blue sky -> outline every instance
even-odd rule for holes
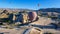
[[[16,8],[29,9],[33,9],[46,8],[60,8],[60,0],[0,0],[0,8]],[[38,3],[40,6],[38,8]]]

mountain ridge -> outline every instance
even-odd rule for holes
[[[48,12],[56,12],[60,13],[60,8],[47,8],[45,9],[40,9],[37,11]]]

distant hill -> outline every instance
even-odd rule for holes
[[[0,8],[0,12],[6,9],[6,10],[11,12],[11,11],[15,12],[16,10],[17,12],[24,11],[25,10],[31,12],[29,11],[34,11],[36,10],[26,9],[19,9],[15,8],[17,9],[13,8]]]
[[[60,8],[47,8],[45,9],[39,9],[39,11],[46,12],[56,12],[60,13]]]
[[[33,10],[29,9],[20,9],[8,8],[7,9],[5,8],[0,8],[0,12],[1,12],[5,9],[8,10],[8,12],[12,12],[10,11],[17,12],[15,11],[19,12],[25,10],[29,12],[32,11],[36,11],[36,12],[40,11],[45,12],[56,12],[60,13],[60,8],[49,8],[43,9],[45,8],[36,10],[31,9]]]

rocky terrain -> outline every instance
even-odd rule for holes
[[[53,33],[53,34],[60,34],[60,27],[58,27],[56,28],[56,26],[55,25],[51,25],[51,23],[58,23],[56,22],[57,19],[55,20],[55,17],[53,21],[51,17],[48,17],[48,16],[40,16],[40,15],[37,16],[40,18],[38,20],[30,23],[26,23],[26,24],[19,24],[17,26],[15,24],[8,24],[8,25],[6,24],[2,26],[2,25],[0,25],[0,32],[2,34],[4,33],[4,34],[44,34],[44,33]],[[21,11],[22,12],[24,10],[24,11],[30,12],[30,11],[36,11],[38,15],[38,12],[37,11],[42,11],[42,12],[57,12],[58,14],[60,14],[60,11],[59,11],[60,9],[59,8],[56,8],[54,9],[54,8],[49,8],[50,9],[28,10],[28,9],[6,9],[8,11],[8,13],[5,13],[3,12],[5,9],[0,9],[0,20],[1,18],[5,18],[5,17],[8,18],[10,14],[12,14],[13,13],[15,16],[17,13]],[[7,21],[7,23],[10,21]],[[59,21],[60,19],[58,21],[60,23]],[[4,24],[5,22],[3,22]],[[10,22],[13,23],[13,22]],[[3,13],[3,14],[2,13]],[[9,13],[9,14],[8,14]],[[20,23],[20,22],[19,23]],[[7,26],[7,27],[6,27]]]

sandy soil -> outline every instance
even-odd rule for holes
[[[51,23],[53,21],[49,18],[44,17],[40,17],[38,21],[31,23],[32,24],[44,25],[47,25]]]

